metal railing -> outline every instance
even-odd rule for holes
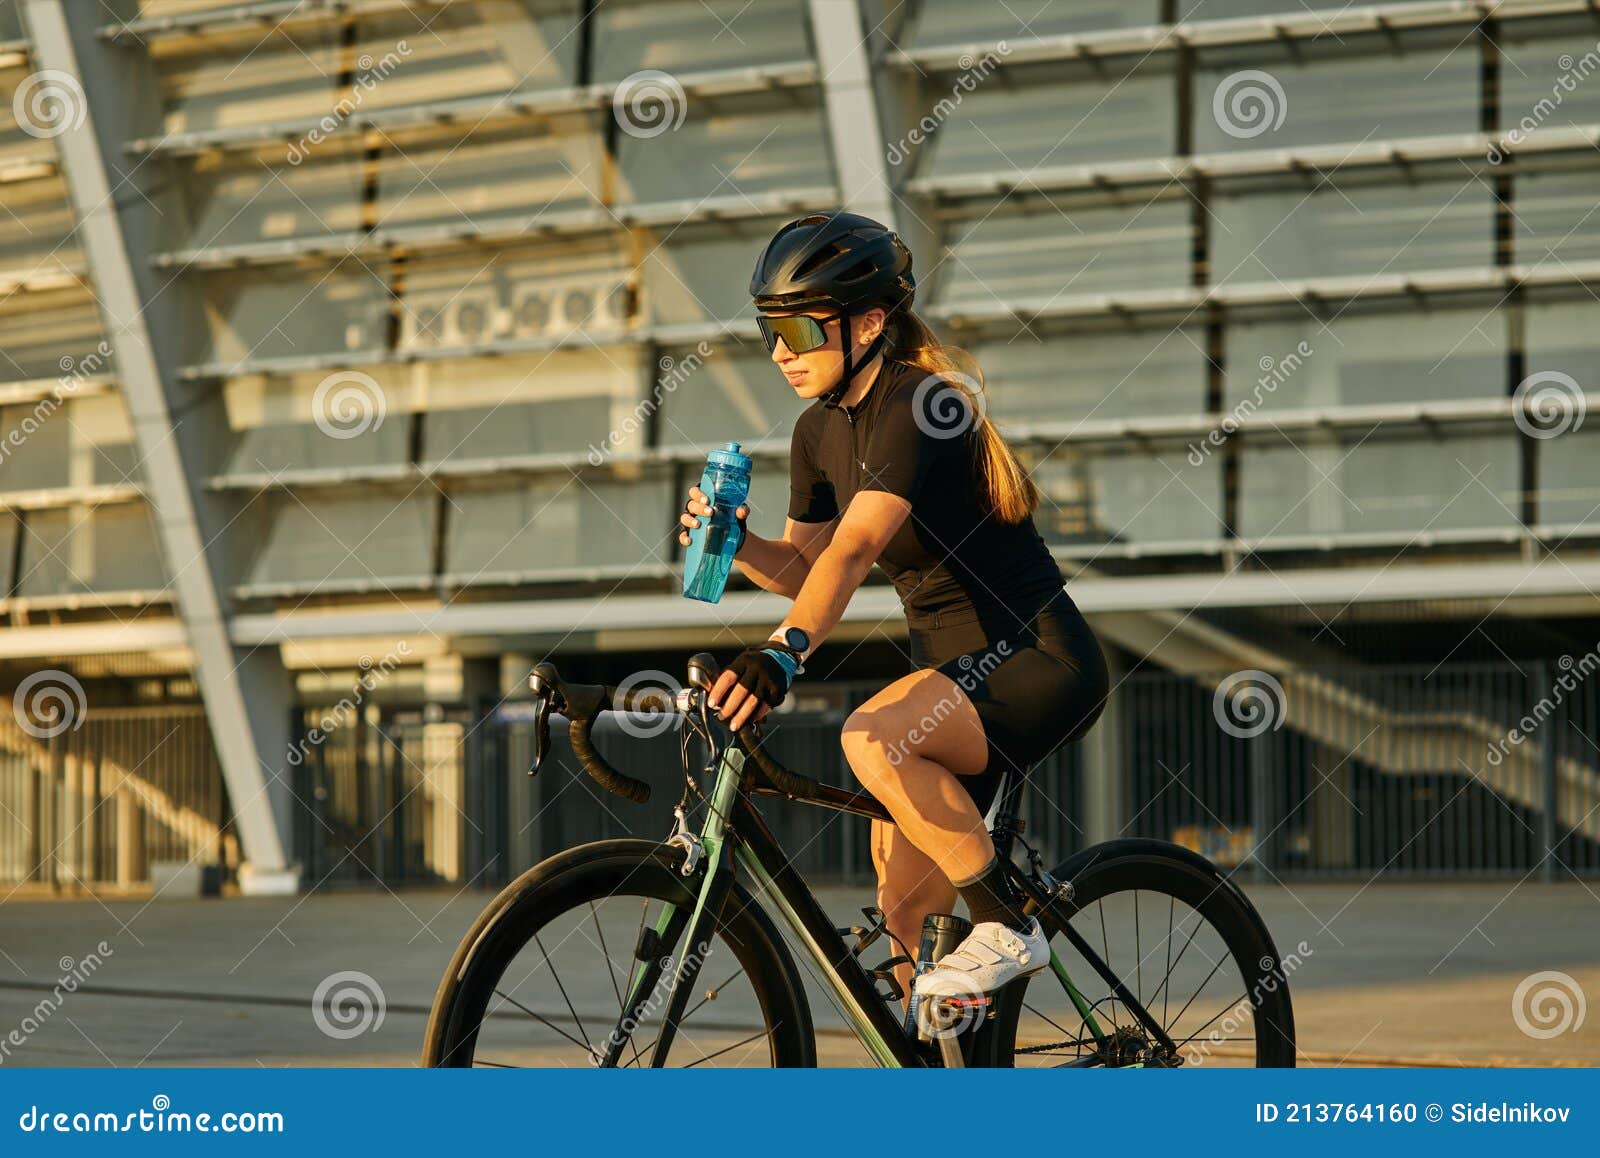
[[[92,708],[76,726],[55,735],[37,735],[22,728],[10,714],[0,716],[0,884],[10,889],[32,886],[64,892],[143,887],[156,863],[232,867],[238,864],[238,849],[220,770],[204,712],[198,704],[154,707]]]

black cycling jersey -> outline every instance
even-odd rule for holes
[[[978,470],[980,443],[970,409],[949,393],[960,388],[909,364],[885,360],[871,388],[855,408],[828,408],[820,398],[798,417],[792,442],[789,517],[802,522],[824,522],[839,516],[858,491],[879,490],[904,497],[911,505],[909,516],[876,559],[896,587],[911,628],[936,628],[980,620],[1004,622],[1018,616],[1023,623],[1064,585],[1064,577],[1030,517],[1017,524],[1003,523],[983,508]]]

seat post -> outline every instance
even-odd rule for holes
[[[1010,859],[1015,838],[1025,827],[1019,811],[1022,794],[1029,770],[1012,767],[1003,772],[994,824],[991,830],[998,858],[1004,862]]]

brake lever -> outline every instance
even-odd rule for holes
[[[549,696],[541,696],[537,702],[534,724],[534,758],[528,774],[531,778],[538,773],[551,747],[549,718],[551,707]]]
[[[536,698],[534,738],[534,758],[528,774],[531,778],[538,773],[551,747],[549,719],[552,708],[552,701],[557,693],[557,678],[555,668],[547,662],[541,662],[529,675],[529,685]]]

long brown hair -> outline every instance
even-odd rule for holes
[[[986,507],[999,521],[1015,524],[1032,515],[1039,505],[1040,494],[1029,474],[986,414],[973,388],[982,391],[982,378],[975,361],[967,351],[941,343],[929,325],[910,309],[892,310],[885,323],[887,358],[917,367],[931,374],[939,374],[967,396],[968,412],[975,415],[980,451],[976,467],[977,481],[982,489]]]

